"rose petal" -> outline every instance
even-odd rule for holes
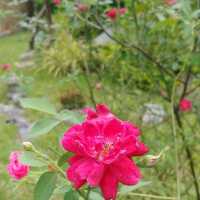
[[[81,131],[82,131],[82,127],[80,125],[76,125],[72,127],[66,132],[61,140],[61,144],[65,150],[76,153],[81,154],[83,154],[84,151],[82,143],[80,140],[80,138],[78,136]]]
[[[102,104],[98,104],[96,107],[97,114],[100,115],[106,115],[110,113],[110,111],[108,107],[106,105]]]
[[[114,174],[120,182],[127,185],[133,185],[138,183],[141,177],[140,171],[139,169],[132,160],[126,157],[124,157],[113,163],[112,168]]]
[[[111,169],[107,168],[105,173],[100,183],[100,187],[102,192],[105,199],[106,200],[112,200],[110,199],[114,200],[116,199],[118,183],[117,179],[113,173]]]
[[[113,118],[115,119],[113,119],[109,121],[108,122],[105,126],[103,131],[104,133],[105,138],[108,138],[112,140],[116,138],[116,136],[118,136],[122,131],[122,127],[123,129],[121,121],[118,121],[120,120]]]
[[[89,185],[94,187],[99,185],[100,182],[103,176],[104,170],[104,165],[102,164],[97,164],[96,166],[95,164],[94,170],[93,168],[87,179],[87,181],[89,184]]]

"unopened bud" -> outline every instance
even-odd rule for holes
[[[161,155],[147,155],[146,158],[147,163],[146,161],[147,168],[148,167],[152,167],[156,165],[160,159]]]
[[[152,167],[156,165],[160,159],[161,156],[159,155],[148,155],[144,157],[143,158],[143,159],[138,162],[137,165],[141,166],[142,167]]]
[[[102,88],[102,84],[100,82],[96,84],[96,90],[101,90]]]
[[[23,142],[23,146],[24,150],[29,151],[34,151],[34,147],[32,143],[27,141],[28,142]]]

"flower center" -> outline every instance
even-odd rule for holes
[[[105,157],[109,155],[110,151],[114,148],[114,145],[111,143],[107,143],[103,145],[103,147],[99,153],[97,157],[97,160],[101,161],[104,160]]]

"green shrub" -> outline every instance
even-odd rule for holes
[[[68,32],[64,31],[62,31],[62,32],[58,34],[54,43],[49,49],[44,49],[43,52],[43,65],[42,69],[46,69],[49,73],[53,73],[55,76],[64,75],[65,75],[71,72],[77,72],[81,70],[84,66],[84,62],[85,63],[87,59],[87,55],[85,52],[85,46],[79,42],[73,39],[73,38]]]

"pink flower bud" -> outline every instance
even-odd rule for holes
[[[191,110],[192,108],[192,102],[190,100],[186,99],[182,99],[179,104],[179,109],[183,112],[187,112]]]
[[[119,11],[120,15],[124,15],[127,11],[127,8],[120,8]]]
[[[8,165],[7,166],[7,170],[10,176],[14,178],[15,180],[19,180],[28,175],[30,168],[28,165],[23,165],[25,164],[20,163],[19,156],[20,156],[20,152],[15,151],[10,154],[10,158],[9,159],[10,161]]]

